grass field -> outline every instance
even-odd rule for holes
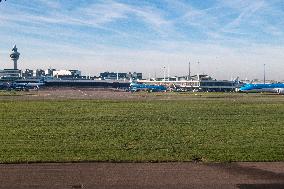
[[[53,162],[76,161],[133,161],[137,162],[152,161],[190,161],[195,160],[208,162],[249,161],[284,161],[284,96],[270,95],[218,94],[204,94],[198,95],[180,94],[145,93],[133,95],[146,95],[145,100],[20,100],[10,99],[0,100],[0,163],[25,162]]]

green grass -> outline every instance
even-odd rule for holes
[[[284,161],[284,96],[228,94],[216,94],[212,95],[202,94],[198,97],[185,94],[172,94],[168,96],[183,96],[187,98],[176,100],[134,100],[130,101],[74,100],[57,101],[53,100],[29,100],[24,101],[16,100],[0,100],[0,163],[25,162],[52,162],[75,161],[174,161],[186,161],[199,160],[208,162],[249,161]],[[161,95],[161,93],[154,93],[149,95]]]
[[[19,92],[15,91],[12,91],[0,90],[0,96],[20,96]]]

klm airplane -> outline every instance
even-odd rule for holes
[[[10,90],[26,91],[31,90],[31,89],[38,90],[40,87],[41,86],[45,85],[43,84],[45,83],[33,83],[29,82],[25,83],[18,83],[14,82],[10,84],[7,89]]]
[[[274,83],[272,84],[247,84],[240,88],[239,90],[243,92],[271,92],[280,94],[284,94],[284,83]]]
[[[133,92],[145,90],[151,92],[162,92],[167,90],[167,88],[165,86],[161,85],[151,85],[143,84],[133,83],[133,81],[130,85],[130,91]]]

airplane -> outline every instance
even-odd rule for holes
[[[10,88],[10,83],[8,82],[0,82],[0,90],[6,90]]]
[[[284,94],[284,83],[274,83],[272,84],[247,84],[243,86],[239,89],[242,92],[269,92],[281,94]]]
[[[133,83],[133,81],[130,85],[130,91],[133,92],[141,91],[143,90],[151,92],[158,92],[167,91],[167,88],[165,86],[161,85],[151,85],[143,84]]]
[[[44,85],[44,83],[30,83],[32,82],[24,83],[17,83],[15,82],[11,84],[9,88],[10,90],[14,89],[15,90],[24,90],[29,91],[27,90],[33,89],[38,90],[39,88],[39,87]]]
[[[0,0],[1,3],[3,1],[1,0]],[[6,1],[7,0],[5,0],[5,1]]]

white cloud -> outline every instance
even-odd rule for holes
[[[191,59],[193,63],[193,72],[197,73],[196,62],[200,60],[200,71],[211,74],[215,77],[229,79],[231,75],[252,78],[261,77],[261,69],[264,62],[270,67],[271,78],[283,80],[283,74],[279,71],[283,69],[283,44],[280,39],[283,34],[283,19],[276,20],[275,17],[284,14],[274,4],[267,1],[251,1],[245,0],[227,1],[223,0],[213,6],[206,9],[200,9],[182,1],[171,1],[170,5],[176,16],[168,17],[166,10],[155,7],[149,4],[141,6],[126,4],[114,0],[102,1],[98,3],[92,3],[87,6],[75,8],[71,10],[67,9],[56,1],[40,0],[41,5],[48,7],[50,11],[39,13],[32,7],[18,6],[16,10],[0,8],[0,22],[3,29],[0,31],[1,49],[10,48],[16,40],[21,53],[20,64],[21,68],[46,68],[50,66],[63,69],[72,68],[81,69],[86,73],[96,74],[101,71],[141,71],[148,76],[148,73],[162,75],[161,67],[170,65],[172,75],[179,75],[186,74],[188,60]],[[275,39],[279,39],[278,45],[256,41],[247,34],[258,35],[242,25],[250,26],[263,32]],[[114,25],[119,25],[121,21],[131,24],[133,20],[140,26],[131,26],[136,27],[137,33],[129,32],[127,26],[118,28]],[[11,66],[8,54],[2,50],[1,54],[0,65]],[[205,39],[191,38],[191,28],[195,28],[200,35],[206,35]],[[144,27],[152,28],[149,33],[144,33]],[[277,23],[271,23],[267,15],[273,15],[272,19]],[[123,40],[130,41],[130,45],[124,46]],[[137,41],[142,41],[142,45],[136,45]],[[112,45],[112,39],[118,44]],[[148,34],[152,31],[155,35]]]
[[[38,0],[36,1],[48,7],[49,8],[57,9],[61,7],[61,5],[59,1],[57,0]]]
[[[266,3],[263,1],[240,1],[238,5],[234,4],[234,6],[231,6],[236,8],[240,11],[238,17],[236,18],[224,27],[222,31],[225,32],[230,32],[230,30],[234,30],[235,28],[239,28],[242,23],[245,22],[250,22],[250,20],[252,20],[254,14],[256,14],[256,12],[261,11],[262,8],[266,7]]]

